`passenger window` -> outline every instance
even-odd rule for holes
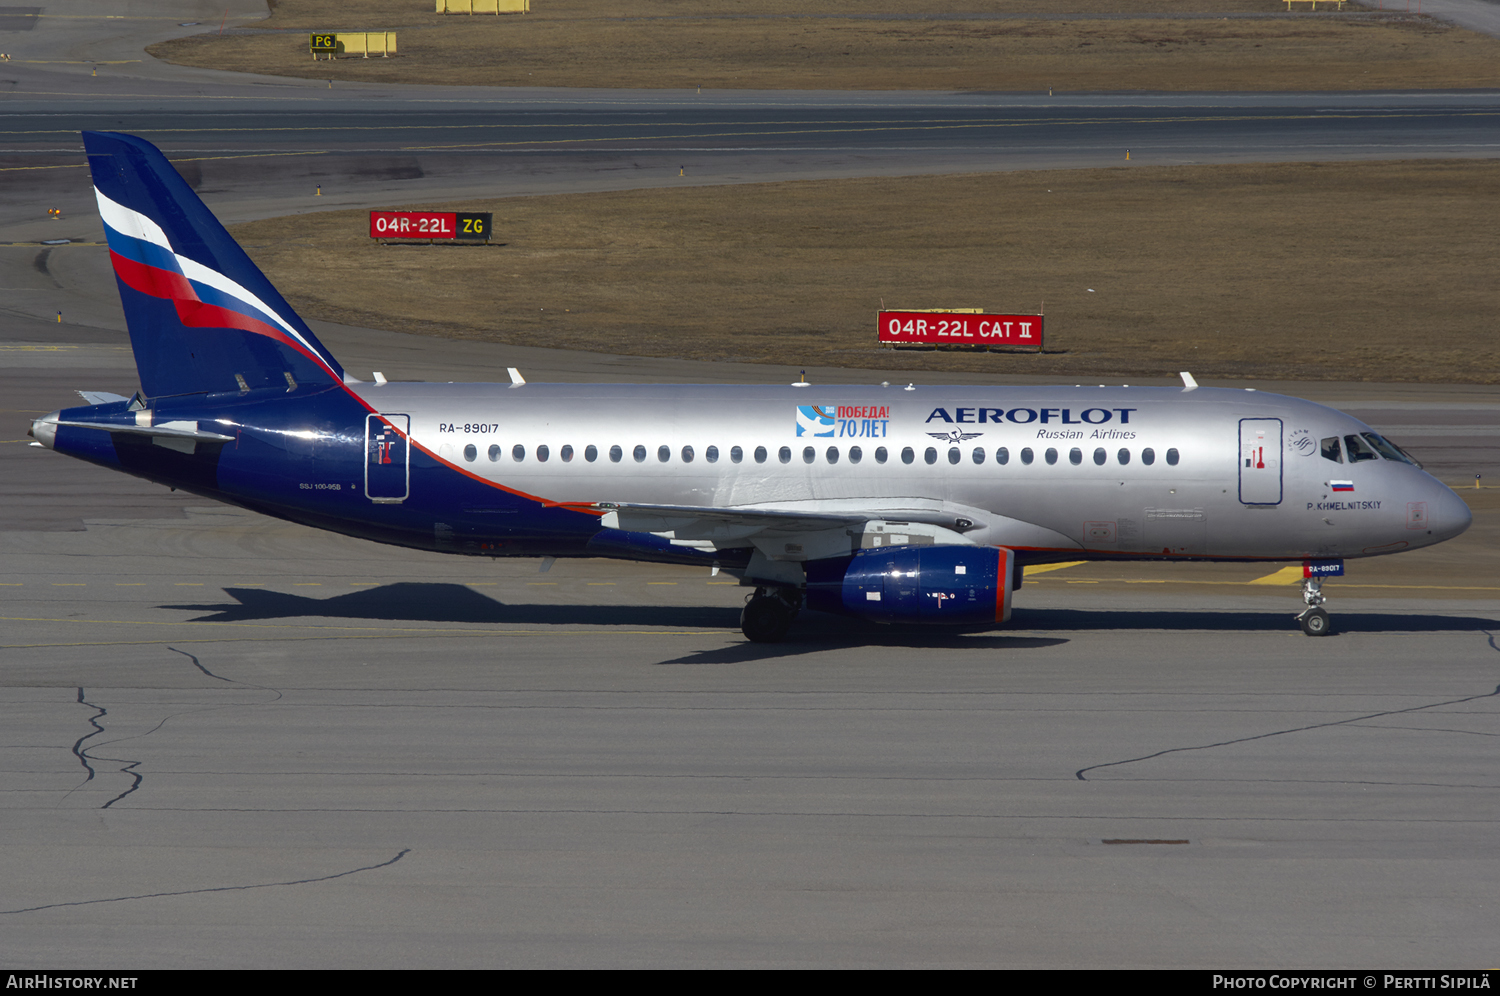
[[[632,451],[632,455],[635,462],[640,463],[644,462],[647,457],[647,452],[644,445],[637,444]]]
[[[1141,459],[1143,464],[1149,466],[1154,464],[1155,458],[1154,449],[1148,447],[1142,450]]]
[[[861,462],[862,458],[862,449],[858,446],[851,446],[848,456],[850,463],[857,464]]]
[[[1007,465],[1010,457],[1009,448],[1001,446],[996,451],[995,458],[997,465]]]
[[[477,457],[477,447],[473,444],[467,444],[464,449],[463,454],[466,461],[471,462],[475,461]]]
[[[520,462],[524,461],[526,454],[526,450],[524,446],[520,444],[516,444],[512,450],[512,457],[515,462]]]
[[[985,450],[981,447],[975,447],[972,452],[972,460],[976,465],[980,465],[984,463],[986,456]]]
[[[695,455],[693,447],[688,445],[682,447],[681,452],[681,456],[682,462],[687,463],[693,462]]]
[[[1338,463],[1343,463],[1342,452],[1340,448],[1339,437],[1335,436],[1325,438],[1320,441],[1320,450],[1322,457],[1331,461]]]
[[[502,451],[500,446],[497,444],[491,444],[488,449],[488,457],[491,462],[496,462],[500,459]]]
[[[838,448],[830,446],[826,452],[826,457],[827,461],[830,465],[835,464],[839,461],[840,454]]]
[[[662,444],[658,449],[658,458],[659,462],[664,463],[668,462],[671,457],[670,447]]]
[[[1107,451],[1103,448],[1096,448],[1094,452],[1093,458],[1096,465],[1100,466],[1104,465],[1107,459]]]
[[[538,446],[536,450],[536,457],[541,462],[545,462],[549,459],[550,453],[549,447],[544,444]]]
[[[778,459],[783,464],[789,463],[791,459],[791,452],[790,448],[786,446],[781,446],[778,452]]]
[[[570,445],[564,445],[560,451],[560,458],[565,462],[570,462],[574,455],[574,448]]]
[[[1121,448],[1117,454],[1117,459],[1120,465],[1124,466],[1130,464],[1131,454],[1128,448]]]
[[[915,456],[913,448],[909,447],[905,447],[902,451],[901,456],[902,462],[909,465],[914,462]]]
[[[708,463],[716,463],[719,458],[719,452],[717,446],[709,445],[705,451],[705,458]]]
[[[766,462],[768,454],[766,448],[762,446],[757,446],[754,452],[754,459],[757,464],[762,464]]]
[[[875,457],[877,464],[883,464],[887,462],[888,456],[888,450],[884,447],[878,447],[875,453]]]
[[[1076,466],[1080,465],[1083,459],[1081,449],[1076,447],[1070,449],[1069,457],[1070,463]]]
[[[609,451],[609,457],[612,463],[618,463],[622,460],[623,454],[622,448],[618,445],[612,445]]]
[[[1044,453],[1045,460],[1048,465],[1055,465],[1058,459],[1058,451],[1054,448],[1048,448]]]
[[[1166,461],[1169,466],[1176,466],[1179,461],[1179,451],[1175,448],[1169,448],[1166,453]]]
[[[1029,447],[1025,447],[1020,452],[1021,462],[1025,465],[1032,465],[1034,458],[1033,450]]]
[[[933,447],[927,447],[924,452],[924,460],[929,465],[935,464],[937,459],[937,450]]]
[[[950,447],[948,454],[948,460],[950,464],[957,465],[961,459],[961,452],[958,447]]]
[[[743,461],[743,448],[737,445],[732,447],[731,446],[730,455],[731,462],[737,464]]]
[[[808,446],[803,449],[802,458],[805,464],[812,464],[815,460],[816,453],[814,447]]]

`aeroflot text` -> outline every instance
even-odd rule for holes
[[[946,408],[935,408],[925,422],[939,421],[959,424],[1008,423],[1021,424],[1058,422],[1067,425],[1087,424],[1096,425],[1111,422],[1117,414],[1119,424],[1128,424],[1130,413],[1140,410],[1135,408],[1123,408],[1113,409],[1093,408],[1082,410],[1078,418],[1073,417],[1071,409],[1045,408],[1041,409],[1019,408],[1007,410],[999,408],[956,408],[951,415]]]
[[[1213,989],[1374,989],[1378,984],[1381,989],[1491,989],[1489,978],[1484,972],[1469,975],[1408,976],[1385,974],[1378,983],[1375,975],[1339,977],[1313,976],[1227,976],[1215,974],[1213,978]]]
[[[6,989],[134,989],[139,977],[89,977],[55,976],[42,974],[17,976],[13,974],[8,976]]]

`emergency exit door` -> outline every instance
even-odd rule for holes
[[[366,438],[365,490],[368,499],[377,502],[403,502],[409,495],[409,415],[381,413],[367,415]]]
[[[1283,421],[1275,418],[1246,418],[1239,421],[1239,497],[1241,502],[1248,505],[1277,505],[1281,503],[1283,491]]]

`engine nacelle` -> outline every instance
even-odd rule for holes
[[[1015,562],[1014,552],[1006,548],[949,545],[945,546],[905,546],[862,550],[852,556],[807,562],[806,606],[822,611],[859,616],[881,622],[962,625],[990,624],[1009,621]]]

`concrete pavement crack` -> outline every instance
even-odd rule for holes
[[[1399,715],[1440,707],[1465,703],[1500,696],[1500,685],[1495,690],[1486,693],[1395,710],[1389,710],[1333,721],[1255,735],[1195,746],[1170,748],[1133,758],[1087,766],[1075,772],[1076,780],[1087,781],[1086,773],[1104,768],[1135,763],[1161,757],[1175,753],[1205,750],[1295,733],[1353,724],[1373,719]],[[1494,636],[1490,637],[1490,644],[1494,647]]]
[[[102,733],[104,728],[96,721],[107,714],[107,710],[85,700],[85,688],[78,686],[76,702],[97,710],[94,716],[89,717],[89,723],[94,727],[93,731],[82,736],[72,745],[72,752],[78,759],[87,773],[85,780],[65,794],[64,799],[95,777],[95,771],[90,762],[86,752],[82,746],[85,741]]]
[[[397,855],[385,861],[323,876],[278,882],[244,885],[209,887],[204,888],[56,903],[0,911],[0,915],[6,915],[60,908],[127,901],[222,892],[240,891],[324,882],[393,865],[410,852],[411,848],[403,848]]]

